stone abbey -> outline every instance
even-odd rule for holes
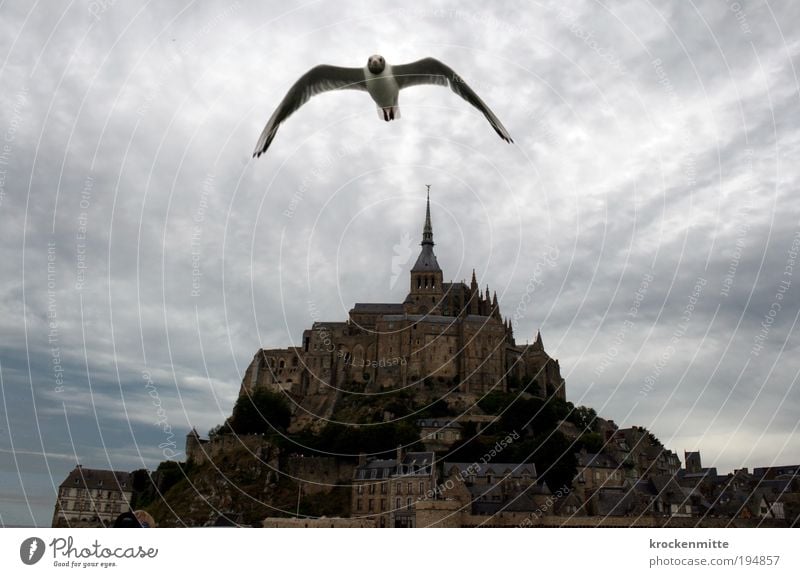
[[[565,385],[558,362],[545,353],[540,333],[531,344],[517,345],[511,323],[501,315],[496,293],[491,297],[488,286],[481,293],[473,270],[471,283],[445,281],[434,251],[433,231],[428,197],[420,253],[410,272],[409,292],[403,303],[356,303],[349,313],[349,319],[341,322],[314,322],[312,327],[303,332],[301,346],[278,349],[260,349],[245,372],[240,395],[262,387],[289,394],[296,423],[295,428],[300,428],[315,419],[329,419],[340,393],[348,392],[380,393],[387,390],[426,388],[448,393],[447,400],[460,399],[468,404],[486,393],[526,387],[528,392],[541,397],[553,395],[565,399]]]

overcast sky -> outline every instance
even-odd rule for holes
[[[730,469],[800,462],[798,359],[800,188],[798,66],[800,7],[796,3],[738,2],[505,2],[494,8],[483,2],[432,3],[356,2],[115,3],[98,0],[56,4],[13,1],[0,6],[0,300],[0,525],[50,525],[56,488],[76,462],[95,468],[155,467],[194,424],[203,433],[229,415],[245,369],[258,348],[295,345],[314,320],[344,320],[353,302],[402,302],[423,224],[425,184],[430,184],[436,252],[446,280],[469,279],[474,266],[481,286],[490,284],[522,343],[541,329],[546,350],[560,362],[569,401],[592,406],[621,426],[644,425],[674,451],[701,450],[704,465]],[[362,67],[373,52],[400,63],[431,55],[447,63],[480,94],[507,127],[516,143],[503,143],[481,115],[447,89],[420,86],[401,94],[402,120],[383,123],[367,94],[348,91],[317,96],[283,125],[266,156],[250,158],[260,130],[294,79],[317,63]]]

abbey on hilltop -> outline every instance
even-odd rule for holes
[[[496,295],[490,296],[488,285],[482,294],[473,271],[471,283],[445,281],[434,251],[433,231],[428,197],[420,253],[410,272],[409,292],[403,303],[356,303],[344,322],[317,322],[303,333],[302,346],[283,349],[260,349],[244,375],[241,393],[250,392],[259,386],[287,393],[296,401],[294,410],[324,418],[330,416],[339,391],[375,392],[406,387],[446,387],[456,395],[477,395],[526,387],[528,392],[541,397],[553,395],[565,399],[565,386],[558,363],[545,352],[539,333],[531,345],[516,345],[512,325],[501,314]]]

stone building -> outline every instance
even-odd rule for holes
[[[624,486],[625,476],[622,466],[610,455],[603,453],[588,453],[584,449],[575,454],[577,462],[577,472],[574,482],[576,489],[588,499],[594,493],[601,488],[620,488]]]
[[[539,483],[535,463],[469,463],[445,462],[443,466],[445,481],[443,494],[445,498],[454,499],[460,502],[465,512],[478,516],[492,516],[504,512],[512,513],[531,512],[541,509],[544,502],[551,492],[545,483]]]
[[[87,469],[78,464],[60,485],[52,523],[52,527],[99,527],[110,526],[121,513],[129,510],[133,492],[132,479],[129,473],[109,470]]]
[[[680,458],[673,451],[666,449],[660,441],[645,428],[640,425],[621,429],[607,430],[605,434],[606,442],[603,451],[615,459],[621,466],[626,476],[631,480],[636,480],[656,475],[665,476],[675,476],[681,468]]]
[[[352,486],[351,516],[372,519],[377,527],[397,527],[410,528],[416,526],[416,503],[430,495],[435,491],[437,479],[434,452],[404,452],[398,447],[396,459],[373,459],[368,461],[362,457],[354,472]]]
[[[410,387],[444,387],[462,394],[483,394],[491,390],[502,391],[521,386],[529,386],[529,391],[542,396],[554,394],[565,400],[565,385],[558,362],[545,353],[540,334],[531,345],[516,345],[511,323],[502,317],[496,295],[479,289],[474,270],[470,282],[444,282],[444,274],[435,256],[430,206],[428,198],[419,256],[410,271],[408,296],[400,303],[356,303],[349,312],[349,319],[341,322],[316,322],[302,334],[302,346],[279,349],[261,349],[255,355],[244,376],[240,393],[262,386],[287,393],[292,398],[296,429],[312,423],[315,418],[328,418],[332,413],[340,391],[371,392]]]
[[[445,452],[455,443],[461,440],[463,427],[456,421],[449,418],[427,418],[418,420],[417,424],[420,428],[420,438],[427,450]]]

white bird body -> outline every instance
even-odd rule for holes
[[[281,124],[314,95],[330,90],[351,89],[366,91],[377,105],[379,117],[387,122],[401,117],[398,102],[400,89],[426,84],[446,86],[480,111],[504,141],[513,142],[508,132],[496,116],[472,89],[448,66],[433,58],[425,58],[409,64],[390,66],[381,55],[373,55],[368,60],[367,66],[360,68],[349,68],[321,65],[312,68],[295,82],[270,118],[260,136],[253,155],[258,157],[267,150]]]
[[[364,72],[366,80],[366,89],[369,94],[378,107],[378,116],[385,120],[392,120],[401,118],[398,103],[400,88],[398,83],[392,72],[391,66],[387,64],[383,71],[376,74],[370,71],[369,66],[364,66]]]
[[[364,67],[367,89],[368,93],[379,107],[383,107],[396,106],[400,90],[397,81],[392,74],[392,67],[388,66],[382,72],[375,74],[369,71],[368,67]]]

